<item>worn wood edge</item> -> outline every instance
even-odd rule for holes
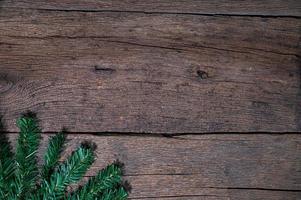
[[[187,1],[147,1],[149,2],[141,1],[127,1],[123,2],[111,0],[103,1],[84,1],[80,0],[71,2],[67,1],[60,1],[60,3],[42,0],[40,1],[16,1],[12,0],[10,1],[2,1],[2,7],[7,7],[17,9],[17,8],[36,9],[54,11],[52,10],[67,12],[136,12],[152,14],[152,13],[165,14],[188,15],[220,15],[243,16],[277,17],[301,17],[301,6],[300,1],[295,0],[287,1],[258,1],[260,2],[248,1],[240,2],[238,5],[236,1],[229,1],[222,3],[219,1],[193,1],[195,2]],[[1,7],[1,0],[0,5]]]

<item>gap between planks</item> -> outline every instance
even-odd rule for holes
[[[11,9],[20,9],[35,10],[39,11],[58,12],[75,12],[96,13],[134,13],[138,14],[157,15],[157,14],[164,15],[182,15],[203,16],[210,16],[215,17],[213,16],[220,17],[249,17],[268,18],[288,18],[301,19],[301,16],[289,15],[276,15],[256,14],[234,14],[214,13],[204,13],[184,12],[171,12],[153,11],[133,10],[104,10],[84,9],[54,9],[48,8],[50,9],[44,8],[32,8],[12,7],[6,7],[4,8]]]

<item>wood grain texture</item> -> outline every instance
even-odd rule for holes
[[[57,131],[63,126],[74,132],[126,132],[175,133],[221,132],[227,131],[242,132],[264,131],[271,132],[289,132],[301,130],[301,96],[300,41],[301,19],[281,18],[163,15],[165,14],[72,12],[39,10],[16,10],[2,8],[0,14],[0,84],[0,106],[9,131],[16,131],[14,124],[15,119],[20,113],[30,109],[36,112],[41,120],[44,131]]]
[[[237,15],[241,15],[286,16],[301,16],[301,4],[299,0],[245,0],[241,1],[233,0],[188,0],[149,0],[145,1],[141,0],[125,0],[121,1],[117,0],[63,0],[59,1],[53,0],[34,0],[36,1],[28,0],[4,0],[2,3],[2,7],[26,8],[40,9],[65,10],[101,11],[142,12],[158,12],[184,14],[216,14]]]
[[[11,140],[16,141],[15,119],[23,112],[31,110],[37,113],[44,131],[41,152],[45,151],[46,143],[50,133],[65,127],[71,132],[84,134],[68,134],[69,141],[62,157],[64,160],[83,140],[91,140],[98,144],[96,163],[86,175],[86,179],[111,162],[118,159],[125,163],[125,177],[134,186],[130,199],[217,200],[239,199],[244,200],[294,200],[301,199],[301,136],[296,134],[220,134],[198,135],[207,132],[301,132],[301,126],[301,1],[295,0],[236,1],[232,0],[219,1],[215,0],[161,0],[136,1],[130,0],[49,0],[0,0],[0,114],[4,115],[5,124]],[[100,132],[98,136],[88,134]]]
[[[296,200],[301,198],[301,135],[267,135],[261,134],[251,135],[232,134],[183,136],[171,138],[157,137],[123,136],[97,136],[85,134],[68,134],[69,141],[62,156],[62,161],[85,140],[90,140],[96,143],[98,147],[96,151],[97,158],[91,170],[86,175],[91,176],[109,163],[117,159],[125,163],[125,177],[132,185],[133,189],[130,197],[134,199],[212,199],[235,199]],[[40,152],[44,151],[49,134],[44,134]],[[17,134],[10,134],[10,139],[15,143]]]

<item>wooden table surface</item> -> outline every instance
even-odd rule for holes
[[[22,113],[28,110],[35,112],[41,121],[43,133],[43,150],[48,136],[64,127],[68,129],[69,144],[65,152],[70,152],[82,141],[88,139],[98,143],[97,161],[87,176],[91,175],[116,158],[125,163],[126,178],[132,185],[131,199],[183,199],[187,200],[206,199],[261,199],[270,200],[301,199],[301,119],[301,0],[223,0],[117,0],[0,0],[0,111],[11,139],[15,141],[17,129],[14,121]]]

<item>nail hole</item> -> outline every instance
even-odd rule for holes
[[[200,77],[202,79],[207,79],[209,77],[207,72],[201,70],[197,70],[197,74],[199,78]]]

